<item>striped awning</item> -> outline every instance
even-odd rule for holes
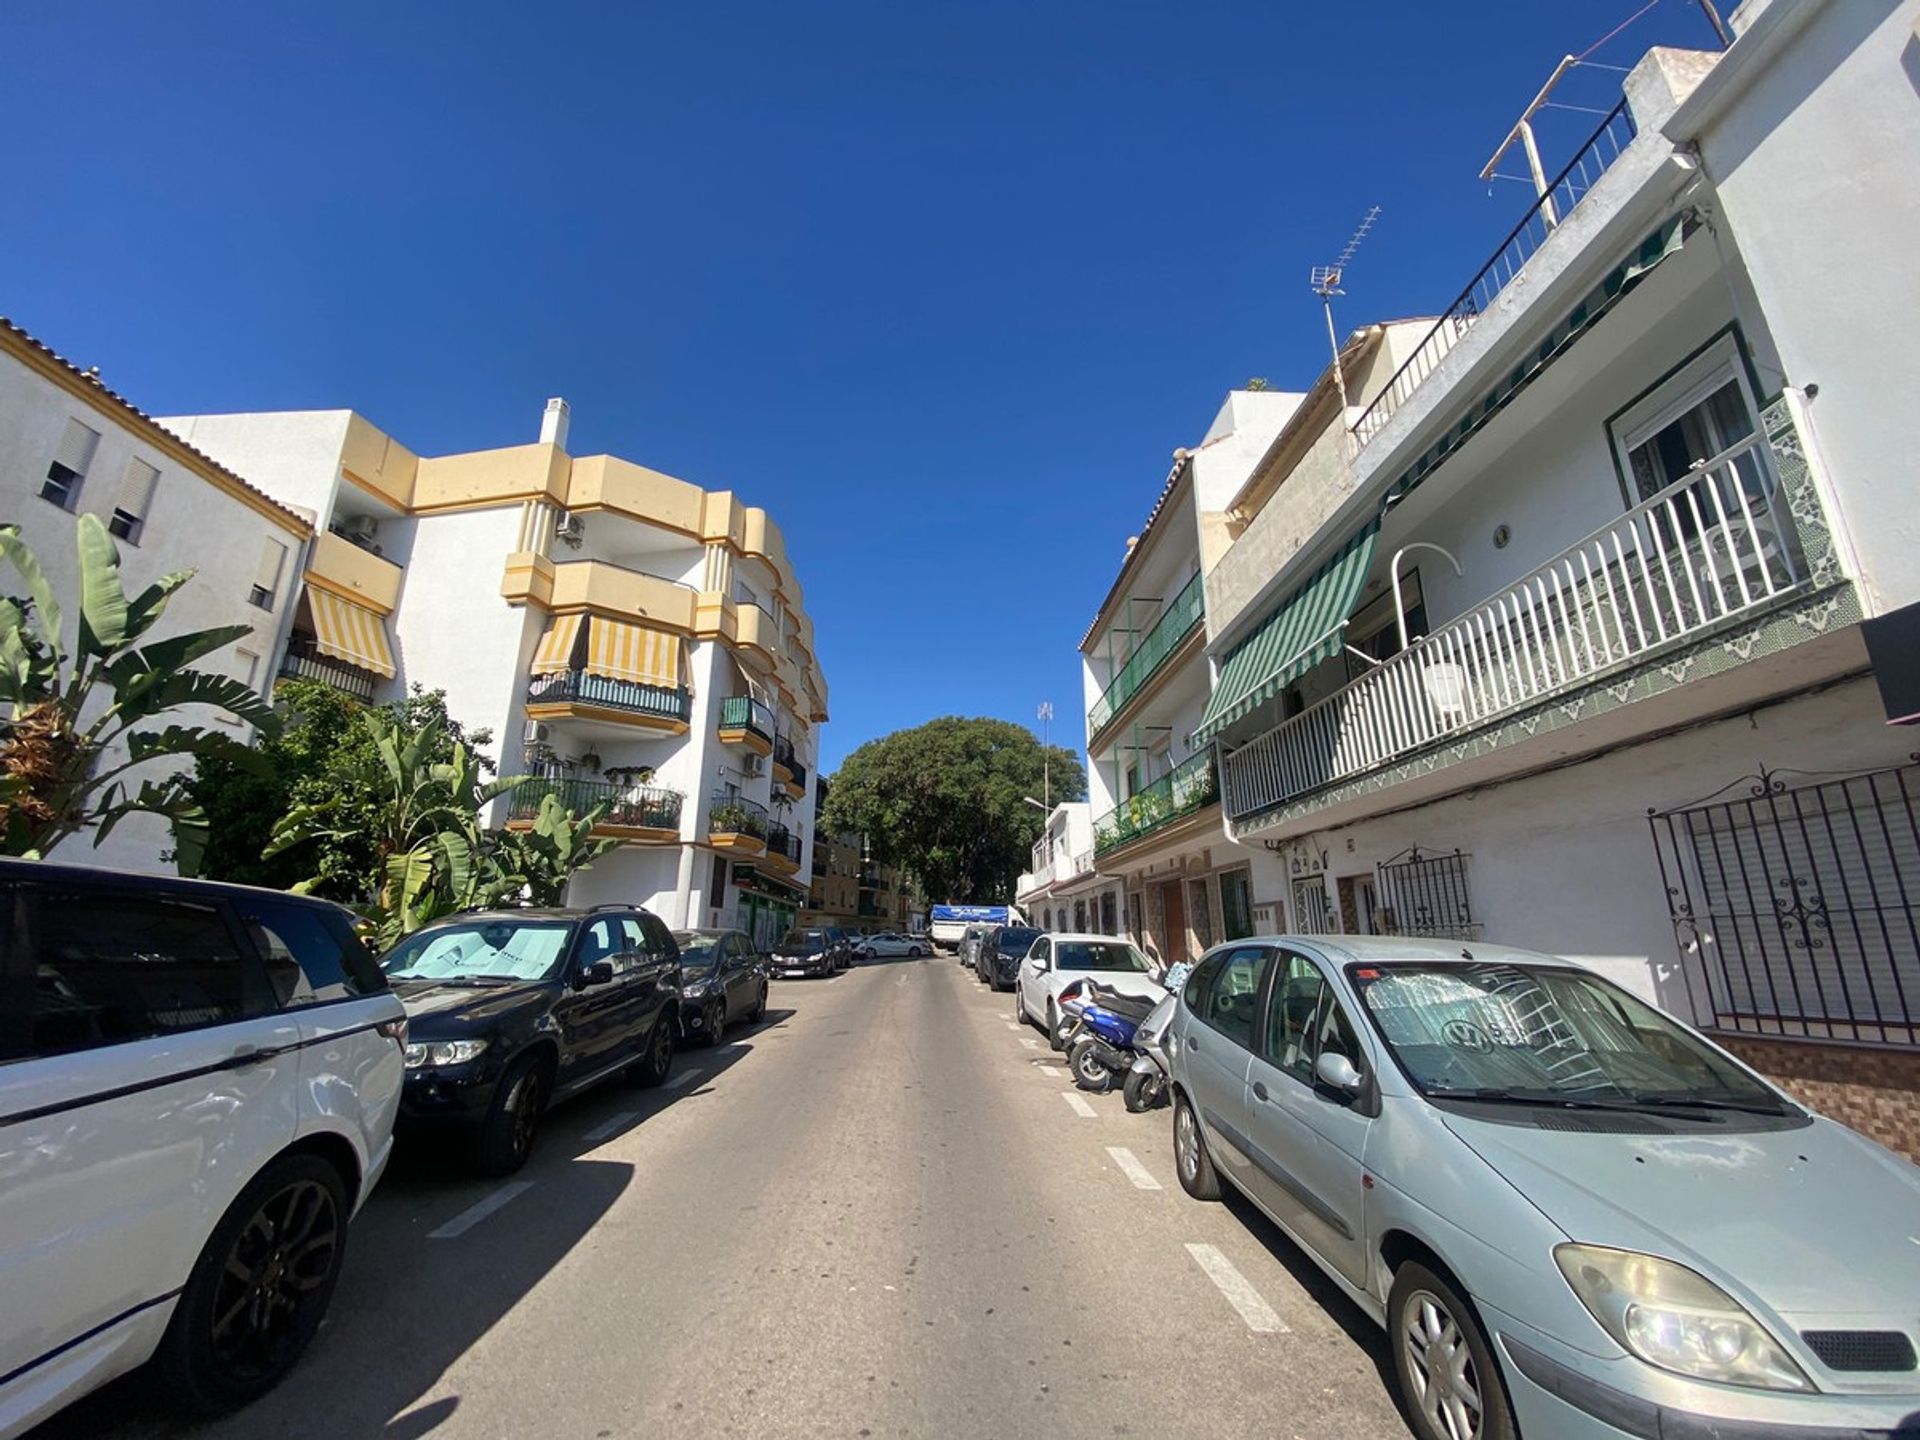
[[[383,618],[377,612],[310,584],[306,594],[318,649],[322,654],[386,678],[395,677],[396,669]]]
[[[1331,560],[1283,601],[1249,637],[1226,654],[1208,706],[1192,738],[1196,745],[1205,742],[1316,665],[1342,649],[1345,626],[1368,573],[1378,536],[1378,520],[1351,539]]]
[[[568,672],[572,667],[572,659],[580,631],[587,618],[581,614],[566,614],[553,616],[535,652],[530,668],[532,675],[544,675]]]
[[[680,687],[681,661],[681,640],[678,635],[630,622],[594,616],[590,628],[586,669],[589,674],[670,689]]]

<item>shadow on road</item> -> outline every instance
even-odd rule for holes
[[[184,1420],[165,1409],[142,1372],[117,1380],[33,1430],[28,1440],[226,1440],[328,1436],[412,1440],[430,1435],[460,1409],[457,1394],[419,1403],[441,1376],[517,1306],[594,1228],[632,1182],[634,1165],[594,1155],[671,1106],[695,1099],[796,1012],[772,1008],[758,1025],[734,1027],[722,1043],[676,1052],[673,1076],[698,1070],[698,1082],[643,1090],[618,1081],[604,1084],[547,1112],[530,1163],[511,1182],[531,1182],[532,1188],[458,1236],[434,1240],[429,1233],[510,1182],[474,1179],[463,1168],[458,1147],[439,1137],[410,1137],[398,1142],[387,1174],[352,1227],[345,1268],[323,1329],[299,1365],[277,1390],[235,1415],[211,1422]],[[630,1112],[634,1118],[608,1131],[607,1124]]]

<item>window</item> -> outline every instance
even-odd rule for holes
[[[1079,933],[1086,933],[1088,920],[1086,902],[1082,900],[1076,900],[1073,906],[1073,929]]]
[[[1196,965],[1187,978],[1182,993],[1182,1000],[1190,1010],[1197,1015],[1203,1011],[1206,998],[1220,970],[1227,962],[1228,952],[1221,952],[1205,958]]]
[[[1315,1067],[1321,1054],[1336,1054],[1346,1057],[1356,1070],[1362,1070],[1362,1055],[1352,1027],[1331,988],[1313,964],[1297,954],[1285,956],[1285,969],[1275,985],[1269,1008],[1264,1058],[1303,1083],[1315,1085]]]
[[[100,438],[99,433],[76,420],[69,419],[53,460],[50,464],[40,492],[42,498],[70,511],[75,508],[81,484],[91,465]]]
[[[1296,878],[1291,882],[1292,898],[1296,933],[1309,935],[1334,933],[1336,928],[1334,924],[1324,877],[1318,874]]]
[[[1346,649],[1343,653],[1347,680],[1355,680],[1375,668],[1363,656],[1379,662],[1389,659],[1400,652],[1399,623],[1393,591],[1389,588],[1357,611],[1349,621],[1345,634]],[[1407,634],[1411,641],[1428,633],[1423,594],[1418,567],[1411,567],[1401,573],[1400,603],[1403,607]]]
[[[677,961],[678,949],[669,930],[656,916],[642,913],[638,918],[646,941],[646,950],[651,958],[672,963]]]
[[[276,1001],[285,1008],[343,1000],[378,992],[387,988],[378,967],[344,918],[320,907],[249,900],[239,908],[242,922],[263,957]]]
[[[1250,870],[1240,869],[1221,873],[1219,877],[1223,939],[1228,940],[1242,939],[1256,933],[1252,917]]]
[[[1270,962],[1270,952],[1262,947],[1244,947],[1228,953],[1201,995],[1201,1005],[1195,1008],[1198,1018],[1242,1048],[1252,1048],[1256,1011],[1261,983]]]
[[[249,593],[249,603],[266,611],[272,612],[288,548],[281,542],[268,536],[264,541],[257,574]]]
[[[1727,334],[1688,362],[1652,392],[1609,421],[1610,437],[1630,486],[1629,504],[1638,505],[1683,480],[1694,468],[1755,437],[1754,406],[1735,341]],[[1674,504],[1662,524],[1681,533],[1664,537],[1672,544],[1696,535],[1701,525],[1715,523],[1717,506],[1737,514],[1742,492],[1749,503],[1766,495],[1771,484],[1757,449],[1749,448],[1685,493],[1690,499]]]
[[[1142,895],[1138,892],[1132,892],[1127,895],[1128,934],[1138,938],[1144,932]]]
[[[259,690],[260,670],[260,655],[256,652],[244,649],[236,649],[235,655],[240,671],[239,679],[251,689]]]
[[[1117,934],[1116,900],[1113,892],[1107,890],[1100,898],[1100,932],[1104,934]]]
[[[1045,969],[1050,961],[1051,955],[1051,941],[1043,937],[1036,941],[1028,954],[1028,959],[1034,961],[1039,969]]]
[[[47,887],[32,895],[38,910],[30,1045],[33,1055],[60,1054],[224,1024],[269,1012],[273,1003],[257,972],[247,965],[221,910],[212,906],[156,896],[114,894],[92,889]]]
[[[113,536],[130,544],[137,545],[151,504],[159,474],[155,467],[137,458],[132,458],[122,479],[120,494],[108,522],[108,530]]]
[[[578,958],[578,965],[581,969],[599,962],[608,962],[616,976],[631,968],[633,963],[627,940],[621,929],[620,917],[608,916],[591,922],[584,927]]]

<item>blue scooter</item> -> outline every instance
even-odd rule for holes
[[[1143,1052],[1136,1047],[1136,1031],[1158,1005],[1156,999],[1136,997],[1101,988],[1088,999],[1080,1013],[1076,1035],[1068,1049],[1068,1067],[1078,1088],[1093,1093],[1103,1093],[1121,1083]]]

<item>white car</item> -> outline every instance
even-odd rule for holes
[[[0,861],[0,1415],[0,1440],[18,1435],[80,1395],[152,1359],[164,1388],[193,1410],[229,1409],[265,1393],[294,1365],[323,1318],[344,1257],[347,1222],[384,1170],[404,1079],[405,1013],[339,906],[274,892],[32,862]]]
[[[1044,935],[1035,941],[1018,969],[1015,987],[1016,1019],[1042,1025],[1051,1040],[1059,1022],[1058,1000],[1062,990],[1073,981],[1089,979],[1120,992],[1157,1001],[1166,993],[1158,981],[1158,971],[1139,949],[1122,938],[1096,934],[1069,933]]]
[[[861,958],[901,957],[922,958],[928,953],[925,943],[906,936],[892,933],[880,933],[861,937],[855,942],[854,953]]]

